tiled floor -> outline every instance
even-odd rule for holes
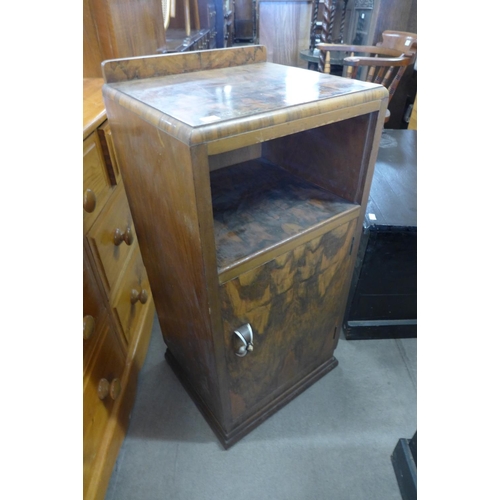
[[[340,365],[316,383],[227,451],[224,450],[164,359],[165,349],[158,324],[155,319],[148,355],[140,375],[138,393],[127,436],[123,444],[109,484],[106,500],[395,500],[401,499],[390,456],[400,438],[411,438],[417,428],[417,339],[370,340],[348,341],[342,338],[335,353]]]

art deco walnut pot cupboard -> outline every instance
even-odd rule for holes
[[[382,86],[266,62],[266,50],[262,45],[194,52],[107,61],[103,63],[105,105],[128,198],[167,351],[166,356],[225,448],[231,445],[338,364],[333,355],[338,339],[389,94]]]

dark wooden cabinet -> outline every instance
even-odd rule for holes
[[[381,86],[266,62],[265,46],[248,46],[117,61],[105,65],[106,83],[102,90],[142,255],[148,274],[169,361],[224,446],[228,447],[337,365],[333,352],[337,345],[372,175],[387,104],[387,90]]]
[[[417,130],[388,130],[383,132],[365,217],[362,235],[344,322],[344,332],[347,339],[417,337]]]
[[[256,42],[257,22],[257,0],[234,0],[234,33],[235,41],[240,42]]]

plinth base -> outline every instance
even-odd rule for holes
[[[229,448],[240,440],[263,422],[296,397],[338,365],[338,360],[334,357],[321,365],[311,372],[292,387],[282,393],[270,403],[235,428],[228,432],[224,430],[213,414],[194,390],[182,368],[172,354],[168,348],[165,354],[166,360],[185,389],[225,449]]]

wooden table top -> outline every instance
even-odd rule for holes
[[[102,95],[102,86],[104,82],[102,78],[83,78],[83,140],[102,123],[106,120],[106,112]]]

